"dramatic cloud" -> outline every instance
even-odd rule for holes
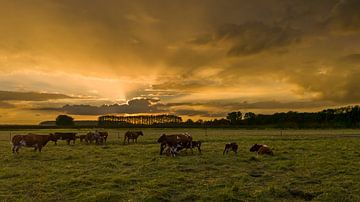
[[[121,0],[75,0],[49,1],[45,0],[25,1],[3,0],[0,6],[0,112],[5,115],[0,118],[0,123],[36,123],[45,119],[52,119],[61,113],[68,113],[79,119],[94,119],[101,114],[172,113],[194,118],[209,118],[221,116],[232,110],[253,111],[259,113],[292,110],[316,110],[330,106],[359,104],[360,68],[359,64],[360,40],[359,0],[316,0],[312,1],[296,0],[199,0],[195,1],[185,0],[135,0],[131,1]],[[28,109],[49,109],[36,111]]]
[[[57,111],[73,115],[95,115],[118,114],[126,114],[149,113],[156,113],[167,112],[161,109],[161,104],[159,104],[157,100],[151,99],[133,99],[124,104],[102,105],[103,106],[80,105],[66,105],[61,108],[46,108],[32,109],[34,110]]]
[[[228,52],[227,50],[227,55],[232,56],[236,56],[249,55],[259,53],[266,50],[279,47],[283,47],[299,41],[300,39],[300,33],[296,30],[289,27],[271,26],[265,24],[261,22],[251,22],[240,25],[230,24],[226,24],[220,27],[214,34],[210,35],[206,35],[201,38],[196,38],[193,42],[201,45],[205,44],[214,43],[219,46],[230,46]]]
[[[326,23],[332,29],[338,32],[345,33],[349,33],[360,32],[360,2],[357,0],[340,0],[334,7],[329,18]]]
[[[7,102],[4,102],[0,101],[0,108],[12,108],[16,106]]]
[[[57,99],[70,99],[74,97],[62,94],[46,93],[28,92],[20,92],[4,91],[0,91],[0,101],[43,101]]]

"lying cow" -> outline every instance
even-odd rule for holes
[[[237,143],[232,142],[234,143],[229,143],[225,145],[225,150],[224,148],[223,155],[226,153],[227,155],[229,151],[233,151],[236,155],[238,151],[238,147]]]
[[[257,152],[257,156],[258,154],[262,155],[266,154],[267,155],[273,155],[273,152],[267,145],[255,144],[250,148],[250,152]]]
[[[130,139],[132,139],[134,143],[134,140],[136,144],[137,143],[137,139],[139,136],[143,136],[143,132],[141,131],[127,131],[124,136],[124,143],[123,141],[124,145],[127,139],[127,143],[129,144]]]
[[[185,133],[184,134],[180,134],[168,135],[164,134],[159,138],[157,142],[160,143],[160,154],[161,156],[163,152],[166,147],[168,147],[170,150],[173,156],[175,156],[178,152],[178,148],[190,148],[192,151],[193,146],[192,145],[192,138],[189,134]]]
[[[17,135],[13,136],[11,143],[13,145],[12,148],[12,152],[15,153],[19,153],[19,149],[23,146],[28,147],[34,147],[36,152],[37,149],[40,153],[42,149],[49,141],[54,141],[55,143],[57,139],[54,134],[47,135],[27,134],[28,135]]]
[[[77,133],[68,133],[60,132],[56,132],[52,135],[56,135],[54,136],[58,139],[56,140],[65,140],[69,146],[71,140],[72,142],[73,140],[73,144],[75,144],[76,136]],[[55,145],[57,145],[57,141],[55,141]]]

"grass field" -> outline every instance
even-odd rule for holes
[[[102,146],[82,144],[78,142],[73,146],[69,146],[62,142],[56,146],[50,141],[41,153],[35,153],[32,148],[21,148],[19,155],[13,155],[10,150],[9,137],[10,131],[0,131],[0,201],[196,201],[301,201],[305,200],[326,201],[360,201],[360,130],[286,130],[281,134],[276,130],[230,130],[210,129],[206,131],[199,129],[144,129],[144,136],[139,138],[138,144],[123,145],[117,137],[119,132],[122,138],[125,130],[109,130],[110,138],[107,144]],[[185,152],[174,158],[159,155],[159,145],[155,142],[162,132],[168,134],[176,132],[189,132],[195,140],[203,140],[201,156],[195,149],[193,154]],[[274,149],[275,156],[258,156],[248,151],[253,143],[264,143]],[[237,142],[240,148],[237,157],[232,153],[226,156],[221,155],[226,142]],[[31,132],[46,134],[53,131],[40,130],[36,131],[12,131],[12,133]],[[80,134],[87,130],[79,130]]]

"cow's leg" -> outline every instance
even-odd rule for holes
[[[226,147],[223,152],[223,156],[226,152]]]
[[[39,146],[38,149],[40,153],[42,149],[42,146]]]
[[[54,145],[57,145],[57,140],[55,140],[54,143]]]
[[[191,140],[190,145],[191,152],[193,155],[193,147],[192,142]]]
[[[75,146],[75,139],[73,139],[73,143]]]
[[[165,144],[161,144],[160,147],[160,154],[161,156],[166,146]]]
[[[15,153],[16,146],[14,144],[12,147],[12,152]]]
[[[201,155],[201,150],[200,146],[198,146],[198,150]]]
[[[21,146],[16,146],[16,149],[15,150],[18,155],[19,151],[19,150]]]
[[[70,139],[65,140],[67,141],[67,145],[70,145]]]

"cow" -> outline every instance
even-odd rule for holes
[[[123,141],[124,145],[127,139],[128,145],[131,138],[132,139],[134,143],[134,140],[136,144],[137,143],[137,139],[139,136],[143,136],[143,132],[141,131],[127,131],[124,135],[124,143]]]
[[[237,143],[231,142],[233,143],[229,143],[225,145],[225,148],[223,152],[223,156],[224,154],[228,154],[229,151],[233,151],[236,155],[238,151],[238,147]]]
[[[105,143],[106,143],[108,136],[108,132],[104,131],[101,131],[97,132],[103,139]]]
[[[185,148],[186,149],[188,149],[197,148],[200,154],[201,154],[201,146],[202,142],[200,141],[192,141],[191,144],[192,142],[191,146],[189,141],[188,143],[185,144],[181,143],[177,144],[176,148],[178,148],[175,150],[179,151]]]
[[[274,155],[272,150],[266,145],[259,144],[255,144],[250,148],[250,152],[257,152],[257,155],[260,155],[258,154],[262,155],[266,154],[267,155]]]
[[[75,144],[76,136],[77,133],[68,133],[60,132],[56,132],[52,135],[56,135],[54,136],[58,139],[56,140],[65,140],[69,146],[71,140],[72,142],[73,140],[73,144]],[[57,141],[55,141],[55,145],[57,145]]]
[[[85,139],[86,143],[90,143],[90,144],[95,141],[96,144],[102,144],[104,141],[103,135],[102,137],[99,133],[89,132],[88,134],[87,132]]]
[[[57,138],[56,136],[52,134],[48,135],[39,135],[30,133],[26,135],[14,135],[11,141],[12,147],[12,152],[15,153],[19,153],[19,149],[23,146],[28,147],[33,147],[35,148],[34,151],[39,151],[40,153],[42,149],[49,141],[53,141],[56,142]]]
[[[172,153],[174,157],[177,152],[178,154],[178,148],[190,148],[192,151],[192,137],[188,133],[184,133],[182,134],[178,134],[168,135],[164,134],[159,138],[157,142],[160,143],[160,154],[161,156],[163,152],[166,147],[168,147]]]
[[[86,137],[86,135],[80,135],[75,137],[78,139],[80,139],[80,143],[81,142],[85,141]]]

